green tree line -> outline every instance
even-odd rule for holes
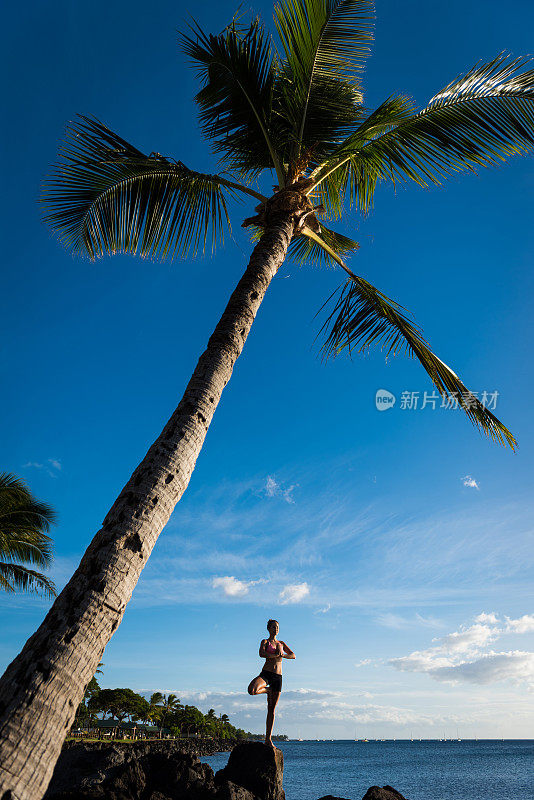
[[[114,719],[120,722],[136,722],[155,726],[161,735],[164,731],[176,737],[193,735],[226,740],[241,740],[261,737],[261,735],[249,733],[231,724],[227,714],[218,715],[212,707],[205,715],[194,705],[182,704],[176,695],[155,692],[148,699],[129,688],[102,689],[94,676],[85,690],[84,698],[78,707],[73,727],[86,728],[96,724],[97,720]]]

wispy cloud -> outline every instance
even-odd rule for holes
[[[264,492],[269,497],[279,497],[289,504],[295,503],[293,496],[293,492],[298,485],[295,484],[285,487],[272,476],[268,476],[266,480]]]
[[[328,602],[323,608],[318,608],[312,613],[317,614],[324,614],[329,612],[331,608],[331,606]]]
[[[280,593],[279,597],[281,604],[289,604],[301,602],[310,592],[310,588],[306,582],[298,584],[290,584],[284,587]]]
[[[43,463],[34,461],[30,461],[22,465],[23,468],[32,468],[45,471],[50,477],[54,478],[58,477],[59,472],[62,470],[62,465],[59,459],[53,458],[49,458]]]
[[[218,589],[221,601],[275,603],[286,585],[313,582],[313,591],[300,601],[316,609],[352,607],[368,608],[374,615],[391,613],[407,620],[406,625],[439,627],[439,621],[426,610],[429,606],[475,599],[494,604],[493,597],[502,597],[512,586],[516,599],[531,594],[531,571],[534,566],[530,513],[519,504],[505,506],[494,504],[471,511],[442,511],[430,516],[409,518],[396,514],[384,514],[380,507],[355,507],[351,494],[337,487],[302,484],[307,503],[266,502],[266,478],[260,475],[241,482],[224,482],[209,490],[186,495],[172,516],[142,577],[133,601],[147,605],[212,601],[216,593],[206,590],[214,576],[232,577],[248,585],[260,575],[276,575],[262,590],[231,596]],[[407,608],[417,609],[420,617],[405,612]],[[270,491],[277,492],[276,486],[270,483]],[[393,583],[396,588],[394,595],[389,588]]]
[[[389,612],[377,616],[376,622],[385,627],[396,629],[400,629],[413,628],[419,626],[434,628],[438,628],[443,627],[443,622],[436,618],[431,616],[424,616],[418,613],[408,617]]]
[[[463,483],[464,486],[470,488],[474,488],[478,490],[480,488],[478,483],[471,475],[467,475],[462,478],[461,479]]]

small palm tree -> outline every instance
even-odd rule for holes
[[[163,695],[162,704],[161,729],[165,728],[165,724],[169,715],[173,712],[178,710],[181,706],[180,702],[175,694],[171,694],[167,695]]]
[[[116,500],[74,574],[43,623],[0,681],[0,756],[7,769],[0,773],[0,795],[39,797],[45,789],[72,715],[105,647],[118,626],[137,581],[159,535],[188,484],[216,408],[269,285],[288,254],[306,264],[330,262],[342,269],[347,279],[333,295],[324,328],[326,357],[379,345],[388,355],[404,351],[418,359],[439,392],[459,404],[474,424],[496,440],[514,447],[515,437],[466,387],[457,375],[436,356],[406,311],[345,263],[358,244],[329,226],[351,206],[362,213],[370,210],[379,181],[412,181],[422,186],[441,183],[449,175],[493,165],[534,147],[534,72],[529,61],[502,56],[477,65],[444,87],[419,111],[408,97],[392,94],[371,113],[363,104],[360,81],[372,38],[374,10],[371,0],[279,0],[274,11],[277,44],[257,20],[247,27],[236,18],[218,35],[207,34],[194,25],[180,40],[201,81],[197,98],[201,128],[220,157],[220,174],[195,171],[174,157],[142,152],[98,120],[81,117],[69,127],[61,158],[46,185],[43,198],[48,222],[71,251],[94,258],[120,252],[155,258],[190,257],[210,243],[220,244],[229,225],[229,205],[237,200],[257,200],[256,213],[243,220],[256,241],[251,258],[172,416]],[[262,178],[266,187],[276,173],[274,192],[257,190],[250,184]]]
[[[21,480],[9,473],[0,473],[0,589],[13,593],[17,590],[42,594],[53,598],[56,594],[54,583],[42,573],[25,566],[18,562],[25,562],[41,567],[49,567],[52,560],[52,541],[45,533],[56,520],[55,512],[50,506],[37,500]]]
[[[146,713],[146,720],[159,727],[159,725],[163,711],[163,694],[159,692],[155,692],[150,697]]]

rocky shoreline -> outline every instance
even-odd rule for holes
[[[203,748],[204,743],[175,740],[156,740],[130,743],[102,742],[69,742],[62,751],[44,800],[285,800],[283,785],[283,755],[281,751],[258,742],[238,743],[231,751],[227,766],[214,774],[210,766],[200,762],[199,757],[217,752],[221,743],[213,741],[213,749],[199,754],[193,747]],[[382,787],[374,786],[369,789],[362,800],[407,800],[391,786]],[[319,800],[346,800],[328,795]],[[186,752],[184,745],[192,749]]]
[[[110,741],[103,740],[89,741],[70,739],[64,743],[62,750],[76,750],[89,752],[102,750],[111,746],[128,749],[133,748],[137,752],[155,752],[162,748],[169,752],[179,752],[194,755],[198,757],[208,756],[218,752],[231,751],[236,745],[238,741],[209,738],[189,739],[161,739],[126,741]]]

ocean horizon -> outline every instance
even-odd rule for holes
[[[458,739],[312,740],[292,740],[275,743],[284,754],[284,788],[287,800],[316,800],[330,794],[336,797],[360,800],[371,785],[391,785],[409,800],[534,800],[533,760],[534,754],[534,739]],[[201,759],[216,771],[226,765],[229,753],[220,753]]]

